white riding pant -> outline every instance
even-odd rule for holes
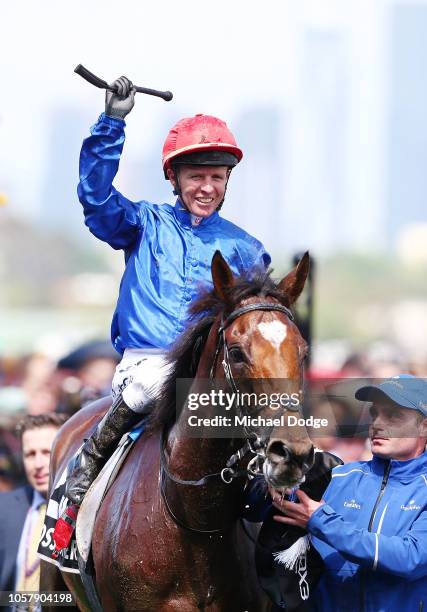
[[[168,375],[172,366],[166,362],[166,352],[156,349],[125,349],[122,359],[116,368],[112,383],[112,395],[114,400],[121,393],[124,401],[129,408],[138,413],[150,412],[152,401],[157,395],[161,387]]]

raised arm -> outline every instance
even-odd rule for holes
[[[78,196],[84,211],[85,223],[93,234],[116,249],[127,249],[135,242],[144,224],[145,211],[144,207],[127,199],[114,188],[112,184],[118,169],[125,138],[124,129],[125,125],[124,118],[133,106],[134,89],[131,83],[124,76],[114,82],[119,85],[120,94],[106,93],[106,111],[91,130],[91,135],[84,140],[80,156],[80,181],[78,187]]]

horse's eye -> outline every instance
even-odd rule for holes
[[[237,346],[236,346],[229,348],[229,355],[230,361],[231,361],[236,364],[239,363],[244,363],[246,362],[246,358],[241,348]]]

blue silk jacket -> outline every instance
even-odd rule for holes
[[[427,451],[421,455],[408,461],[386,460],[374,456],[372,460],[346,464],[333,468],[331,481],[323,495],[325,502],[311,515],[307,527],[312,543],[322,558],[324,565],[318,586],[311,596],[306,609],[318,612],[416,612],[427,610]],[[251,481],[245,493],[243,517],[251,521],[272,521],[271,513],[272,499],[267,496],[259,478]],[[299,571],[299,589],[305,580],[305,569]],[[283,569],[282,580],[287,577]],[[314,570],[308,566],[309,575]],[[276,591],[281,595],[281,585]],[[274,578],[267,575],[269,582]],[[269,588],[271,594],[274,585]]]
[[[406,612],[427,610],[427,452],[409,461],[385,460],[375,456],[372,461],[352,463],[336,467],[332,473],[332,480],[324,495],[326,503],[313,513],[308,523],[308,530],[312,535],[312,542],[323,559],[325,566],[319,585],[313,596],[313,607],[322,612],[328,610],[344,612],[358,610],[369,612]]]
[[[112,323],[111,333],[113,345],[122,354],[126,348],[147,348],[168,349],[188,323],[188,307],[198,296],[201,289],[212,286],[211,261],[216,249],[220,251],[236,275],[258,266],[267,267],[271,261],[262,244],[239,227],[224,219],[217,212],[193,226],[191,215],[178,199],[174,207],[168,204],[154,204],[146,201],[132,202],[119,193],[111,184],[117,172],[125,138],[123,120],[102,115],[91,131],[91,136],[84,140],[80,158],[80,181],[77,193],[84,210],[85,222],[93,234],[116,249],[124,249],[126,266],[121,282],[118,300]]]

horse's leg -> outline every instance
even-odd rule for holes
[[[63,580],[67,586],[68,590],[70,590],[74,595],[77,601],[78,609],[82,612],[91,612],[91,608],[84,589],[83,584],[79,575],[72,573],[63,573],[62,576]]]
[[[77,602],[77,606],[67,606],[67,611],[74,612],[92,612],[85,593],[83,585],[79,575],[68,573],[63,573],[53,564],[41,560],[40,587],[40,591],[51,593],[61,591],[68,591],[73,594],[74,598]],[[57,608],[54,604],[50,605],[47,603],[42,606],[43,612],[57,612]]]
[[[64,592],[69,590],[66,585],[63,579],[60,571],[55,565],[46,562],[42,560],[40,564],[40,592],[52,593],[60,591]],[[42,608],[43,612],[55,612],[57,608],[53,602],[52,606],[48,603],[43,603]],[[77,612],[78,608],[75,606],[66,607],[71,612]]]

